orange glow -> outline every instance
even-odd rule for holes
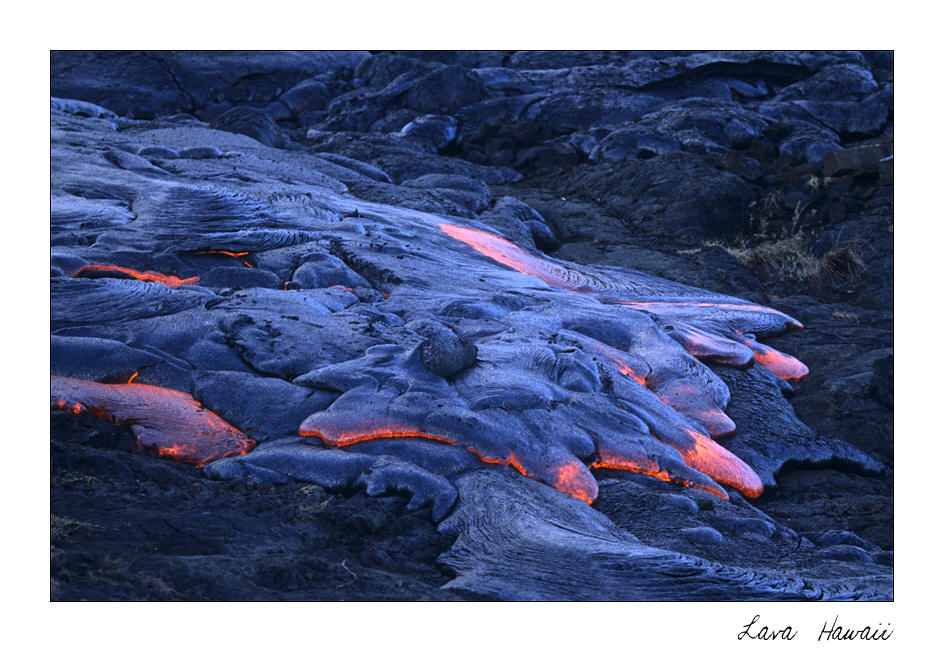
[[[551,469],[552,485],[560,491],[592,505],[598,494],[598,486],[586,466],[574,460],[564,462]]]
[[[336,429],[329,423],[322,423],[318,425],[316,430],[307,419],[300,427],[299,432],[300,436],[317,436],[326,443],[338,446],[346,446],[370,440],[388,438],[424,438],[454,445],[459,445],[454,441],[445,437],[423,432],[393,423],[383,423],[375,422],[365,423],[362,428],[355,430],[348,430]]]
[[[754,340],[749,338],[744,338],[742,342],[754,352],[754,358],[756,362],[784,380],[800,380],[808,375],[809,369],[805,364],[793,357]]]
[[[663,481],[701,490],[714,494],[725,500],[729,500],[729,496],[724,489],[707,478],[689,472],[689,477],[681,477],[677,474],[672,474],[655,459],[649,456],[640,447],[630,444],[624,444],[611,445],[604,441],[599,441],[597,451],[597,459],[590,468],[597,468],[628,471],[647,475]]]
[[[440,222],[439,227],[446,234],[469,245],[482,254],[519,272],[538,278],[551,286],[577,291],[595,291],[607,295],[620,295],[619,284],[606,281],[586,272],[570,269],[558,263],[532,255],[511,242],[500,237],[486,232]],[[657,312],[671,312],[676,308],[696,307],[715,308],[773,314],[783,318],[789,329],[799,329],[803,327],[799,321],[774,309],[749,303],[681,300],[669,298],[641,301],[615,301],[621,305]]]
[[[650,379],[650,372],[642,373],[636,369],[648,364],[627,353],[599,342],[593,341],[590,346],[614,363],[619,372],[631,378],[641,385],[648,388],[662,401],[680,413],[693,419],[702,426],[715,438],[733,434],[736,429],[735,423],[719,408],[710,404],[710,398],[706,395],[700,394],[695,386],[678,383],[667,383],[661,384]]]
[[[254,441],[210,411],[204,408],[188,394],[167,388],[141,384],[104,384],[86,380],[51,376],[51,409],[79,414],[84,412],[116,424],[130,426],[137,438],[139,447],[156,449],[159,454],[200,467],[219,458],[244,454],[256,446]]]
[[[67,411],[73,414],[82,414],[85,410],[79,403],[70,401],[63,399],[51,399],[51,409],[57,411]]]
[[[479,252],[496,261],[519,272],[535,277],[554,287],[577,290],[586,289],[589,278],[581,274],[574,273],[560,265],[533,255],[523,250],[516,245],[502,238],[486,232],[444,223],[439,223],[441,230],[448,235],[469,245]]]
[[[175,287],[183,285],[196,284],[200,279],[199,275],[182,279],[176,276],[164,274],[150,270],[146,271],[140,271],[129,268],[116,265],[106,264],[94,264],[85,266],[78,270],[73,276],[73,278],[78,277],[82,274],[89,271],[113,271],[123,273],[138,279],[148,281],[159,282],[169,287]]]
[[[209,250],[205,251],[187,252],[196,255],[216,254],[229,256],[235,258],[247,267],[254,268],[254,265],[245,260],[240,259],[243,257],[248,255],[252,252],[234,252],[219,250]]]
[[[597,341],[592,341],[591,346],[598,352],[614,363],[618,371],[624,375],[628,376],[641,385],[648,386],[647,378],[650,372],[649,369],[644,373],[639,370],[644,366],[648,368],[648,364],[632,355]]]
[[[425,432],[400,424],[375,420],[367,420],[359,423],[357,429],[351,429],[321,415],[314,415],[301,424],[299,431],[300,436],[315,436],[328,444],[342,447],[366,441],[387,438],[421,438],[458,446],[457,442],[445,436]],[[590,503],[596,498],[598,490],[595,481],[589,471],[575,459],[565,461],[550,470],[549,483],[560,491],[580,500]],[[471,447],[465,446],[466,450],[474,454],[484,463],[510,466],[526,477],[542,480],[527,470],[514,453],[510,453],[507,459],[490,458]]]
[[[727,499],[729,495],[715,482],[734,487],[746,496],[756,498],[762,494],[763,486],[759,477],[748,465],[705,435],[691,429],[683,428],[689,442],[665,441],[681,454],[685,464],[673,469],[664,467],[658,460],[647,454],[641,446],[629,442],[615,441],[601,436],[597,446],[598,459],[592,467],[627,470],[652,476],[663,480],[706,491]]]
[[[707,475],[716,481],[736,488],[743,494],[751,498],[758,498],[763,490],[763,485],[759,477],[750,467],[739,458],[699,432],[686,428],[685,430],[693,440],[688,447],[674,446],[681,454],[687,465]]]
[[[127,382],[127,384],[131,384],[135,378],[139,375],[140,371],[136,371],[129,379]]]

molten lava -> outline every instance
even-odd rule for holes
[[[713,404],[709,395],[700,391],[692,384],[677,380],[669,381],[660,381],[652,377],[652,372],[647,363],[625,352],[597,341],[591,341],[590,346],[612,362],[620,373],[629,377],[641,385],[648,388],[659,399],[680,413],[694,420],[705,428],[712,437],[720,437],[733,434],[736,428],[735,424],[718,406]],[[644,367],[648,370],[644,373],[638,370]]]
[[[674,446],[681,454],[688,466],[701,472],[720,483],[734,487],[747,497],[756,498],[760,496],[763,490],[763,485],[758,475],[742,460],[706,436],[691,429],[685,429],[692,440],[689,446]]]
[[[530,464],[512,452],[504,459],[490,458],[469,445],[464,448],[474,454],[483,462],[489,464],[503,464],[513,468],[523,475],[547,483],[564,493],[588,503],[596,499],[598,492],[596,482],[589,470],[575,458],[568,458],[565,454],[558,452],[558,460],[546,466],[543,461]],[[342,447],[370,440],[388,438],[422,438],[458,446],[463,445],[447,436],[428,433],[400,424],[375,420],[361,421],[354,429],[324,414],[315,414],[304,421],[299,429],[300,436],[315,436],[328,444]]]
[[[254,268],[254,265],[243,259],[243,257],[247,256],[252,252],[233,252],[222,250],[208,250],[202,251],[187,252],[196,255],[223,255],[235,258],[244,265],[250,268]]]
[[[141,448],[156,449],[158,453],[178,461],[201,467],[217,459],[248,453],[255,445],[254,441],[210,411],[204,408],[188,394],[167,388],[141,384],[104,384],[92,381],[51,376],[51,409],[79,414],[87,413],[109,422],[130,426]]]
[[[644,387],[648,387],[648,375],[652,372],[648,364],[641,360],[625,352],[597,341],[592,341],[591,345],[594,349],[612,362],[613,362],[619,372],[631,378]],[[646,372],[641,371],[645,366]]]
[[[201,280],[199,276],[183,278],[171,275],[167,275],[154,271],[139,271],[131,268],[109,264],[95,264],[85,266],[78,270],[73,276],[74,278],[91,271],[106,271],[122,273],[140,280],[158,282],[170,287],[174,287],[185,285],[195,284]]]
[[[808,375],[809,369],[805,364],[793,357],[776,350],[749,337],[743,337],[742,342],[753,351],[755,361],[760,365],[766,368],[784,380],[800,380]]]
[[[440,223],[440,229],[446,234],[469,245],[481,253],[504,265],[522,273],[535,277],[554,287],[575,290],[587,290],[590,280],[581,274],[572,272],[563,266],[530,254],[514,244],[502,238],[486,232],[444,223]]]

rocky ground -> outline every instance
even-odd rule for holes
[[[355,361],[372,345],[419,344],[431,329],[409,320],[435,315],[478,344],[479,360],[488,360],[495,325],[556,345],[541,325],[508,327],[510,316],[537,310],[560,295],[518,285],[482,309],[479,295],[463,289],[466,259],[455,249],[455,278],[436,282],[427,298],[401,291],[421,285],[420,266],[443,259],[429,216],[498,233],[528,251],[588,269],[625,268],[777,309],[803,322],[805,329],[758,339],[805,362],[810,375],[788,387],[757,365],[745,371],[710,363],[711,372],[731,390],[726,412],[738,429],[723,445],[754,468],[765,485],[760,498],[721,500],[706,492],[620,471],[594,471],[600,492],[592,508],[497,464],[434,469],[455,494],[446,511],[427,476],[374,489],[277,467],[280,481],[244,471],[203,471],[139,451],[131,429],[57,411],[51,417],[51,595],[54,600],[316,600],[890,598],[893,551],[893,59],[885,52],[588,52],[172,53],[53,52],[51,71],[53,166],[52,182],[53,374],[111,383],[137,381],[186,391],[278,455],[307,416],[361,396],[337,369],[356,377],[389,363],[383,356]],[[79,272],[93,262],[201,277],[196,285],[162,291],[105,271]],[[303,294],[342,342],[296,327]],[[466,361],[440,373],[464,397],[474,386]],[[358,443],[360,453],[416,462],[421,452],[372,448]],[[579,543],[535,535],[551,522],[567,523]],[[583,576],[557,578],[540,561],[556,556],[560,568],[582,567]],[[601,365],[592,394],[613,395]],[[421,382],[408,363],[394,362],[398,377]],[[195,226],[187,211],[206,210],[208,226]],[[490,282],[507,282],[507,274],[475,269]],[[320,359],[283,343],[320,347]],[[657,558],[651,550],[672,552],[672,563]],[[699,569],[690,582],[677,569]],[[235,401],[231,385],[249,388]]]

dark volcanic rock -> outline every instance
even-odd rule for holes
[[[404,102],[408,107],[424,113],[446,113],[475,102],[483,98],[486,92],[480,78],[460,66],[447,66],[424,75],[406,94]]]
[[[270,147],[280,147],[283,143],[283,138],[278,126],[273,118],[267,112],[251,107],[236,107],[225,112],[218,117],[209,125],[212,128],[246,135]]]
[[[426,143],[435,151],[441,150],[449,145],[455,140],[457,133],[457,120],[449,115],[423,115],[411,121],[400,130],[399,134],[410,139]]]
[[[412,326],[414,330],[426,336],[420,347],[420,355],[424,366],[437,375],[447,378],[467,368],[475,363],[478,351],[474,344],[466,341],[452,329],[436,322],[426,321],[421,324]]]
[[[583,197],[602,203],[610,214],[620,216],[630,227],[662,235],[677,236],[684,232],[691,232],[702,238],[733,236],[746,230],[750,222],[750,205],[757,193],[753,187],[735,175],[715,169],[693,154],[679,152],[645,160],[625,160],[618,167],[600,164],[575,170],[561,189],[568,194]]]
[[[266,106],[285,90],[317,74],[334,74],[346,67],[350,69],[371,56],[362,52],[177,52],[169,51],[147,52],[100,52],[59,51],[51,53],[51,86],[53,95],[84,100],[107,106],[120,115],[148,118],[187,111],[196,112],[216,104]]]

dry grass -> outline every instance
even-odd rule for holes
[[[832,318],[839,321],[845,321],[858,322],[859,318],[858,314],[852,312],[846,311],[838,310],[833,312]]]
[[[751,247],[727,248],[730,254],[762,280],[778,282],[804,282],[815,276],[818,271],[818,261],[807,251],[802,236],[796,235],[787,239],[764,243]]]
[[[50,536],[52,541],[59,542],[63,541],[72,535],[81,532],[89,532],[95,530],[101,529],[99,526],[79,521],[66,517],[51,514],[50,519]]]
[[[835,247],[819,258],[811,254],[804,235],[797,234],[784,239],[752,246],[724,247],[728,252],[762,281],[777,283],[801,284],[816,292],[827,292],[850,288],[855,284],[867,268],[859,253],[859,246],[851,241]]]
[[[847,242],[832,249],[824,255],[820,262],[819,281],[828,287],[837,289],[851,286],[859,279],[866,270],[866,266],[860,255],[858,244]]]

